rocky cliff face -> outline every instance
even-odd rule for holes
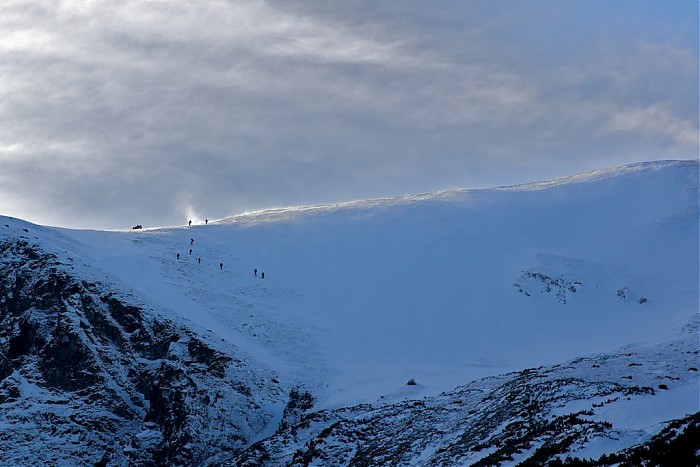
[[[146,307],[134,305],[135,297],[91,278],[68,257],[62,259],[54,252],[46,251],[27,228],[17,235],[6,235],[0,241],[0,417],[3,428],[0,432],[0,463],[7,465],[53,465],[63,463],[74,465],[212,465],[221,463],[246,446],[273,418],[265,408],[286,397],[273,374],[260,368],[250,369],[247,358],[232,346],[214,342],[210,337],[164,317]]]

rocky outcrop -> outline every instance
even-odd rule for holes
[[[543,273],[535,271],[523,271],[516,282],[512,285],[521,293],[531,297],[535,290],[543,294],[554,294],[558,303],[566,304],[570,294],[575,293],[583,284],[579,281],[568,280],[563,277],[555,278]]]
[[[561,365],[528,369],[515,373],[482,379],[438,396],[384,405],[363,405],[342,409],[313,411],[309,404],[302,410],[286,410],[295,415],[284,421],[275,435],[254,445],[237,457],[231,465],[303,466],[314,465],[340,465],[351,466],[392,465],[446,466],[451,465],[538,465],[557,464],[570,457],[569,462],[574,462],[578,452],[591,443],[606,444],[622,459],[652,459],[664,454],[669,445],[684,447],[683,456],[696,456],[700,441],[690,436],[697,431],[698,414],[678,421],[659,420],[658,429],[675,426],[672,441],[645,440],[637,429],[619,423],[614,414],[627,404],[654,404],[653,398],[662,396],[660,391],[698,387],[697,372],[690,370],[698,358],[697,327],[686,337],[677,341],[634,351],[576,359]],[[629,449],[624,445],[636,439],[639,444]],[[297,397],[287,405],[299,406]],[[601,459],[618,459],[612,455]]]
[[[213,340],[151,310],[136,306],[128,293],[75,273],[71,266],[26,237],[5,237],[0,246],[0,417],[9,429],[0,430],[0,463],[19,465],[68,463],[72,465],[217,465],[249,444],[249,439],[265,427],[273,416],[264,407],[283,397],[283,391],[270,372],[260,368],[251,369],[245,356],[229,344],[212,345]]]

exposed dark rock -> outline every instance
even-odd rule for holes
[[[559,303],[566,304],[571,293],[576,293],[582,284],[580,281],[574,281],[568,280],[563,277],[557,279],[543,273],[534,271],[523,271],[517,281],[513,285],[519,292],[531,297],[534,290],[539,289],[540,293],[547,294],[554,294]],[[618,296],[624,299],[624,290],[618,290]]]
[[[700,465],[700,412],[671,422],[658,434],[649,441],[640,445],[615,453],[604,455],[597,459],[584,459],[567,455],[563,460],[559,458],[553,459],[548,463],[548,467],[572,466],[577,467],[609,466],[614,465],[622,467],[645,466],[695,466]]]
[[[282,419],[279,424],[278,433],[291,428],[293,434],[295,434],[295,427],[304,420],[304,416],[314,405],[315,399],[311,393],[305,391],[301,391],[297,388],[293,388],[290,392],[288,401],[284,410]]]
[[[313,412],[312,403],[300,404],[299,392],[292,394],[282,424],[273,436],[256,444],[234,459],[231,465],[305,466],[309,465],[386,466],[418,465],[424,466],[465,465],[483,466],[510,464],[539,466],[557,462],[594,439],[617,440],[620,435],[609,421],[600,418],[609,405],[635,398],[654,397],[655,391],[649,384],[674,356],[673,366],[685,369],[697,354],[680,352],[678,348],[696,348],[695,335],[677,343],[661,345],[643,352],[602,355],[591,358],[579,358],[562,365],[527,369],[520,372],[479,380],[439,396],[373,407],[368,405]],[[600,370],[591,371],[592,364],[619,374],[629,368],[631,356],[648,374],[640,373],[639,380],[647,384],[599,379]],[[586,409],[568,413],[561,410],[569,405]],[[700,448],[699,436],[694,442],[696,451]],[[650,464],[655,465],[695,465],[691,464]],[[688,447],[687,453],[695,453]]]
[[[246,367],[245,361],[230,345],[227,351],[213,348],[191,331],[128,302],[128,296],[98,281],[82,279],[67,273],[57,256],[43,251],[25,239],[6,239],[0,245],[0,418],[14,429],[0,431],[0,464],[143,465],[216,465],[246,447],[249,437],[268,423],[273,415],[260,409],[259,397],[278,398],[283,395],[278,382],[271,382],[274,375],[261,371],[254,373]],[[45,448],[37,454],[29,445]],[[251,386],[261,389],[253,394]]]

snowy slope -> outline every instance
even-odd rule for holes
[[[534,425],[580,421],[567,415],[585,410],[596,434],[589,444],[577,440],[578,452],[599,455],[644,442],[674,419],[699,411],[697,372],[685,367],[698,367],[698,161],[659,161],[611,169],[545,182],[483,190],[461,190],[326,206],[274,209],[191,226],[150,228],[110,232],[69,230],[34,225],[3,217],[2,242],[6,251],[20,251],[26,243],[51,255],[36,283],[56,281],[56,269],[71,277],[67,282],[100,284],[80,292],[98,302],[116,293],[123,305],[141,310],[144,336],[165,325],[165,343],[176,334],[189,344],[171,344],[161,361],[135,354],[122,372],[136,372],[172,361],[199,390],[218,395],[214,406],[198,399],[185,435],[220,422],[199,420],[194,412],[220,414],[219,406],[236,408],[241,418],[202,444],[220,443],[232,452],[267,437],[266,449],[286,462],[297,448],[314,456],[307,443],[322,438],[331,425],[352,415],[354,425],[371,427],[379,441],[393,434],[382,429],[384,417],[415,421],[419,431],[405,431],[418,451],[403,452],[417,465],[430,465],[463,431],[472,425],[482,428],[484,438],[467,440],[471,449],[508,436],[505,422],[519,424],[519,413],[482,404],[480,396],[458,408],[450,404],[477,389],[491,398],[518,399],[521,390],[547,395],[527,420]],[[285,394],[293,387],[310,394],[319,417],[329,423],[305,426],[307,438],[296,438],[293,422],[282,423]],[[28,278],[34,266],[32,251],[3,259],[3,307],[21,272]],[[423,398],[440,413],[453,412],[443,438],[419,432],[424,413],[411,401]],[[152,429],[137,420],[154,412],[147,393],[121,389],[140,404],[123,439],[148,437]],[[204,354],[232,363],[223,372],[226,388],[200,364]],[[28,381],[16,360],[0,362],[0,373],[15,371],[3,384],[9,389]],[[20,416],[38,399],[29,397],[1,406],[4,415]],[[535,451],[549,440],[534,434],[526,442],[512,435],[508,441]],[[86,311],[77,306],[74,327],[89,326]],[[199,456],[221,460],[221,450],[202,451],[202,446],[191,449]],[[485,457],[459,449],[453,453],[468,463]],[[0,339],[2,351],[22,336],[9,333]],[[174,391],[160,387],[162,369],[149,375],[157,391]],[[616,363],[604,371],[590,369],[609,360]],[[188,450],[165,454],[193,460]],[[492,408],[503,423],[489,426]],[[92,351],[113,355],[114,349],[106,345]],[[42,392],[41,404],[52,404],[50,394]],[[239,437],[226,445],[230,429]],[[99,326],[91,332],[106,341]],[[18,314],[13,324],[19,331],[22,317]],[[493,449],[483,455],[509,455]],[[573,377],[581,387],[566,386]],[[340,430],[339,438],[357,436]],[[522,369],[543,366],[534,374]],[[592,406],[617,397],[616,403]],[[198,342],[211,348],[202,354]],[[659,393],[661,383],[670,387]]]
[[[149,299],[91,265],[85,258],[75,254],[74,243],[54,230],[3,217],[0,227],[0,465],[219,465],[260,436],[269,425],[275,427],[288,392],[271,371],[246,352],[179,318],[167,309],[149,305]]]
[[[464,190],[340,205],[283,209],[248,214],[197,226],[112,232],[62,230],[63,235],[81,244],[84,256],[93,264],[156,302],[245,349],[279,373],[315,391],[324,405],[335,406],[371,401],[398,392],[409,378],[418,380],[428,395],[449,389],[471,379],[564,360],[633,343],[653,343],[668,340],[698,309],[698,161],[642,163],[548,182],[486,190]],[[253,276],[254,267],[267,275],[265,280]]]

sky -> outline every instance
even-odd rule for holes
[[[478,188],[535,181],[639,161],[698,158],[698,2],[694,0],[582,0],[360,1],[315,2],[304,0],[3,0],[0,4],[0,214],[48,225],[101,229],[178,225],[268,208],[320,204],[422,193],[454,188]]]

